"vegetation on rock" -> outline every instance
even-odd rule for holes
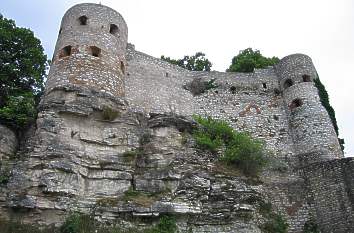
[[[162,54],[161,59],[170,63],[192,71],[210,71],[212,64],[205,56],[205,54],[201,52],[197,52],[195,55],[189,56],[184,56],[184,58],[180,59],[171,59],[170,57],[166,57]]]
[[[85,214],[73,213],[68,216],[63,224],[59,228],[52,226],[46,227],[33,224],[27,224],[17,221],[8,221],[0,218],[1,233],[173,233],[177,232],[177,227],[175,218],[172,216],[163,216],[159,218],[159,222],[154,226],[151,227],[144,230],[141,230],[134,228],[123,229],[120,224],[112,224],[108,225],[101,222],[96,221],[92,216]]]
[[[257,176],[266,163],[267,161],[262,143],[258,140],[252,139],[247,133],[237,132],[224,121],[212,119],[211,117],[204,118],[199,116],[194,116],[194,118],[199,125],[199,127],[193,131],[193,136],[196,142],[198,148],[210,151],[215,154],[218,150],[222,150],[223,154],[221,160],[228,164],[233,165],[241,170],[246,175],[253,176]]]
[[[244,50],[241,50],[237,56],[233,57],[232,62],[228,69],[225,71],[230,72],[253,72],[255,68],[267,68],[265,67],[270,66],[274,65],[279,62],[279,58],[275,57],[269,58],[265,57],[261,54],[259,50],[253,50],[252,48],[248,48]]]
[[[26,127],[30,122],[34,120],[36,113],[36,105],[43,90],[43,81],[46,73],[47,63],[47,58],[41,45],[40,40],[36,38],[31,30],[17,27],[13,20],[7,19],[0,15],[0,122],[16,130],[20,130]]]
[[[102,112],[102,116],[103,120],[112,121],[121,114],[117,111],[118,110],[113,109],[110,107],[104,106]]]
[[[317,76],[314,80],[315,86],[317,87],[321,103],[327,111],[328,113],[334,128],[337,135],[339,134],[338,129],[338,127],[336,119],[335,112],[332,106],[330,105],[328,92],[327,92],[325,87],[320,80],[318,74]],[[344,139],[338,138],[342,150],[344,150]]]
[[[11,172],[8,164],[6,164],[2,161],[0,161],[0,185],[2,185],[7,184],[11,176]]]
[[[264,232],[269,233],[287,233],[289,225],[288,224],[281,214],[279,213],[274,212],[273,209],[272,205],[270,202],[266,202],[262,200],[259,203],[259,211],[263,217],[265,217],[267,220],[261,227]]]

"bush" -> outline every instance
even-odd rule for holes
[[[255,176],[259,173],[266,163],[263,145],[260,141],[252,139],[250,136],[244,133],[235,132],[225,121],[215,120],[209,117],[205,118],[198,116],[194,116],[194,118],[200,126],[192,132],[197,145],[201,149],[208,150],[214,153],[220,148],[224,148],[224,154],[220,159],[228,164],[234,165],[235,166],[242,170],[245,175]]]
[[[253,176],[259,173],[263,167],[266,163],[266,160],[264,156],[263,149],[263,144],[258,141],[251,138],[247,134],[241,133],[236,133],[233,140],[230,144],[226,149],[222,160],[230,164],[234,164],[242,170],[244,174]]]
[[[280,214],[274,214],[272,218],[262,226],[263,230],[268,233],[287,233],[288,231],[288,224]]]
[[[105,106],[103,107],[102,116],[103,120],[112,121],[117,117],[119,116],[119,112],[115,110],[110,107]]]
[[[159,222],[156,226],[151,229],[146,231],[146,233],[174,233],[177,231],[177,227],[175,219],[171,216],[165,216],[161,217]]]
[[[0,185],[5,184],[7,184],[10,178],[11,174],[10,168],[6,165],[0,163]]]
[[[63,224],[60,228],[60,232],[63,233],[95,233],[96,225],[96,224],[95,220],[91,216],[84,214],[76,213],[72,213],[72,214],[68,216]]]

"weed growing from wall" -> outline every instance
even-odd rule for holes
[[[199,125],[199,127],[193,131],[193,136],[199,149],[208,150],[214,153],[219,150],[223,151],[223,155],[221,156],[220,160],[230,165],[233,165],[241,170],[246,175],[253,176],[257,176],[261,170],[265,165],[267,161],[264,151],[263,144],[258,140],[252,139],[248,134],[234,131],[225,121],[212,119],[211,117],[204,118],[199,116],[194,116],[194,118]]]

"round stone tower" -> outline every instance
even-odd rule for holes
[[[302,54],[294,54],[283,58],[279,63],[276,68],[280,83],[281,88],[283,92],[284,101],[287,109],[289,125],[291,131],[296,154],[299,156],[300,163],[304,165],[314,162],[324,160],[328,160],[342,157],[342,152],[332,123],[326,110],[321,103],[317,88],[314,83],[314,79],[318,78],[317,73],[310,57]]]
[[[53,88],[64,86],[77,86],[84,87],[111,94],[119,97],[124,95],[124,81],[126,62],[125,57],[128,31],[127,26],[122,16],[114,10],[108,7],[98,4],[85,3],[76,5],[69,9],[65,14],[62,20],[50,70],[46,86],[46,93],[50,92]]]

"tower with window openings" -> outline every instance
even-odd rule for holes
[[[283,96],[287,111],[289,126],[293,139],[295,152],[298,156],[300,161],[303,165],[318,161],[335,159],[342,154],[338,139],[330,118],[326,110],[321,103],[317,89],[314,83],[314,79],[318,78],[317,73],[310,57],[302,54],[294,54],[283,58],[276,67]]]
[[[54,89],[69,85],[78,86],[82,88],[86,87],[98,91],[121,97],[125,95],[124,86],[124,81],[126,62],[125,56],[126,52],[128,29],[123,17],[116,11],[108,7],[98,4],[80,4],[74,6],[67,11],[62,20],[50,70],[46,87],[46,94]]]

